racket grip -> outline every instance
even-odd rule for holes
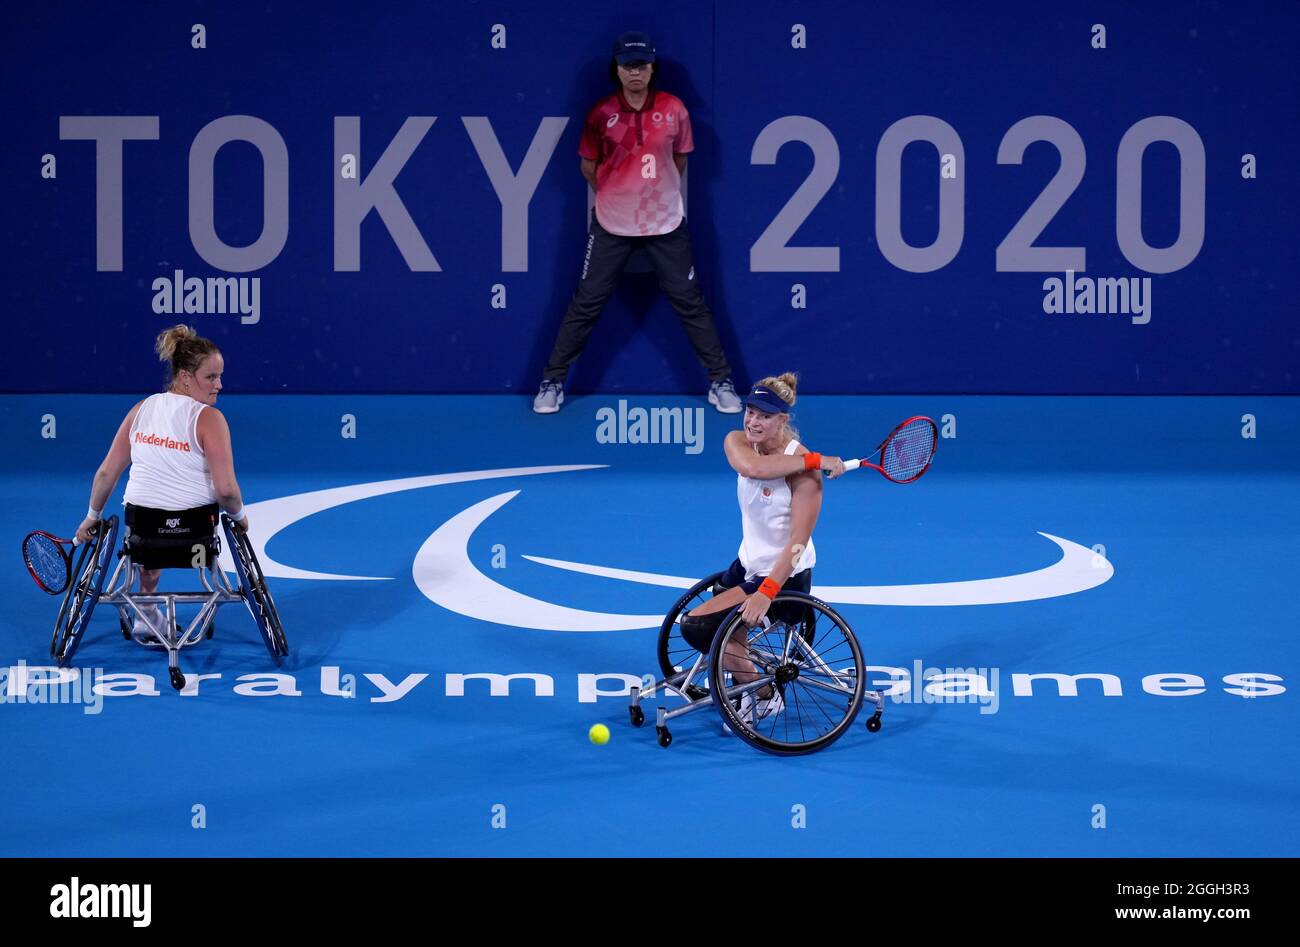
[[[861,459],[852,459],[850,460],[844,461],[844,468],[846,472],[852,470],[858,469],[861,465]]]

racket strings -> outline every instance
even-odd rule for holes
[[[937,443],[936,430],[933,422],[925,418],[917,418],[893,434],[883,449],[881,467],[891,479],[901,481],[915,479],[928,467]]]
[[[51,589],[60,589],[66,584],[68,576],[68,564],[59,545],[51,537],[40,535],[33,535],[26,540],[24,551],[26,559],[42,585]]]

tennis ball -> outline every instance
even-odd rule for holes
[[[603,745],[609,742],[610,736],[610,732],[608,728],[605,724],[598,723],[591,726],[588,735],[590,742],[596,745]]]

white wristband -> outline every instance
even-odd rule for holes
[[[227,513],[234,522],[241,522],[247,518],[247,514],[245,509],[242,505],[237,512],[233,512],[227,511]]]
[[[97,510],[90,506],[88,509],[87,517],[99,521],[102,517],[102,510]]]

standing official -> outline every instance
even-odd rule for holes
[[[710,380],[708,399],[722,413],[739,413],[741,406],[711,313],[696,279],[681,192],[681,178],[693,145],[689,114],[680,99],[655,87],[657,68],[655,46],[647,34],[632,31],[621,35],[615,43],[609,71],[618,91],[593,106],[587,117],[579,150],[582,174],[595,190],[596,198],[580,280],[556,338],[534,406],[536,413],[556,413],[564,399],[563,384],[570,365],[579,357],[629,256],[641,246],[646,249],[660,286],[677,313]]]

